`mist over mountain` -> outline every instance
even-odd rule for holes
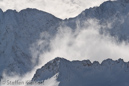
[[[109,1],[105,2],[98,7],[94,7],[94,8],[87,9],[81,13],[81,14],[76,17],[72,19],[69,19],[68,21],[69,27],[70,25],[71,27],[71,23],[69,23],[70,22],[72,22],[74,25],[73,26],[76,26],[76,22],[74,21],[79,21],[80,25],[82,25],[83,26],[86,20],[95,18],[96,19],[100,21],[98,22],[102,25],[103,25],[101,32],[102,33],[107,34],[105,33],[110,33],[110,35],[117,37],[119,38],[117,39],[124,40],[128,40],[129,37],[128,32],[129,34],[128,30],[129,32],[128,28],[128,24],[127,24],[129,20],[129,16],[128,14],[129,10],[128,7],[129,9],[129,4],[128,0],[127,1],[125,0],[119,0],[117,1]]]
[[[128,74],[128,66],[129,56],[128,52],[129,48],[129,27],[129,0],[119,0],[115,1],[107,1],[103,3],[98,7],[89,8],[85,10],[77,16],[73,18],[63,20],[56,17],[51,14],[35,9],[30,9],[30,8],[22,10],[19,13],[15,10],[8,10],[4,12],[0,9],[0,79],[7,79],[8,77],[12,78],[16,75],[18,79],[26,79],[29,73],[31,76],[29,75],[29,79],[38,80],[46,80],[52,77],[50,81],[54,79],[60,82],[59,86],[70,86],[76,84],[72,82],[77,82],[76,85],[83,83],[86,85],[90,85],[94,86],[94,84],[101,85],[105,85],[104,83],[108,83],[107,85],[126,86],[129,84],[127,81],[129,77]],[[50,61],[56,57],[62,57],[66,59],[56,58],[60,61],[58,66],[56,59],[51,62]],[[76,61],[71,62],[69,61],[76,60],[83,60],[86,59],[90,59],[90,61],[85,61],[83,66],[83,62]],[[84,79],[88,81],[87,76],[90,77],[90,81],[95,81],[97,82],[91,83],[85,83]],[[97,81],[93,76],[94,75],[102,80],[107,80],[101,83],[101,81]],[[96,60],[103,63],[99,64],[98,62],[90,63]],[[112,61],[120,58],[121,58],[125,61],[120,60],[116,61]],[[112,58],[110,60],[102,61],[108,58]],[[37,68],[42,68],[35,73]],[[80,75],[85,73],[85,70],[88,75]],[[47,64],[50,64],[50,72]],[[70,71],[70,76],[67,72]],[[101,74],[106,75],[101,77]],[[96,64],[98,66],[92,66]],[[46,64],[48,61],[50,63]],[[47,72],[42,72],[42,70]],[[118,73],[113,73],[118,71]],[[33,77],[34,73],[36,75]],[[43,66],[45,64],[47,65]],[[86,64],[86,70],[85,66]],[[96,73],[93,72],[96,71]]]

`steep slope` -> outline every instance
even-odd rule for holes
[[[14,10],[9,10],[5,12],[2,12],[0,9],[0,74],[1,76],[4,70],[8,73],[6,74],[16,73],[21,74],[21,75],[32,69],[36,64],[33,64],[31,60],[32,60],[32,55],[29,49],[31,45],[37,41],[40,37],[40,33],[44,31],[48,31],[51,35],[53,35],[55,30],[56,30],[56,27],[61,20],[57,18],[50,14],[40,11],[39,11],[35,9],[26,9],[19,12],[13,11]]]
[[[65,59],[61,58],[55,58],[55,59],[49,62],[44,66],[40,69],[38,69],[32,80],[36,81],[40,81],[45,80],[50,78],[56,74],[58,73],[57,80],[58,81],[60,82],[59,86],[128,86],[129,84],[128,79],[129,81],[129,62],[127,63],[120,59],[116,61],[114,61],[110,59],[105,60],[100,64],[96,61],[92,63],[88,60],[80,61],[73,61],[71,62]]]
[[[77,27],[77,23],[78,23],[83,26],[85,25],[85,21],[87,21],[89,19],[97,19],[100,25],[103,25],[103,27],[102,27],[100,32],[106,34],[106,33],[110,33],[113,36],[117,37],[121,40],[128,40],[129,38],[129,27],[128,29],[129,25],[129,1],[127,0],[119,0],[115,1],[107,1],[103,3],[98,7],[94,7],[94,8],[87,9],[81,13],[81,14],[74,18],[68,19],[70,20],[65,20],[67,25],[71,27],[71,28],[75,28]],[[77,22],[78,21],[80,22]]]

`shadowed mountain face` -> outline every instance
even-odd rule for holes
[[[51,34],[52,35],[56,34],[55,33],[56,27],[61,20],[57,18],[50,14],[40,11],[39,11],[35,9],[25,9],[27,10],[23,10],[20,12],[19,13],[15,11],[9,10],[3,13],[4,12],[0,11],[0,76],[2,73],[4,69],[9,75],[12,71],[13,72],[21,74],[27,73],[26,72],[31,70],[36,64],[32,64],[31,60],[32,58],[31,53],[29,49],[32,44],[36,42],[40,37],[40,33],[44,31],[49,31],[47,32]],[[41,39],[45,39],[45,36],[44,38]]]
[[[104,86],[102,85],[107,86],[128,86],[129,84],[128,80],[129,78],[129,62],[127,63],[125,62],[121,59],[114,61],[110,59],[108,59],[104,61],[100,64],[96,61],[92,63],[88,60],[80,61],[73,61],[71,62],[65,59],[61,58],[57,58],[49,62],[44,66],[40,69],[38,69],[32,80],[37,81],[47,80],[53,76],[58,73],[60,75],[56,76],[57,81],[60,82],[59,86],[80,86],[78,85],[85,86]]]
[[[129,27],[128,29],[129,25],[129,11],[128,7],[129,9],[129,4],[128,0],[120,0],[116,1],[109,1],[102,3],[99,7],[95,7],[93,8],[87,9],[84,11],[79,15],[75,18],[70,19],[66,22],[71,28],[72,24],[74,27],[72,27],[73,29],[76,25],[76,22],[74,21],[79,21],[80,25],[84,25],[86,20],[91,19],[95,19],[99,20],[99,24],[104,26],[106,26],[101,28],[102,30],[100,32],[105,34],[110,33],[110,35],[115,36],[113,37],[118,37],[119,40],[128,40],[129,38]]]
[[[101,28],[101,34],[109,33],[113,36],[117,37],[121,40],[128,40],[129,38],[129,23],[129,5],[128,0],[123,0],[125,1],[109,1],[105,2],[98,7],[91,8],[84,11],[81,14],[74,18],[66,20],[62,20],[57,18],[50,14],[34,9],[26,9],[19,12],[13,11],[14,10],[9,10],[5,12],[0,11],[0,75],[2,76],[3,71],[10,75],[13,73],[24,74],[32,69],[33,69],[34,66],[38,64],[38,59],[35,59],[33,63],[32,61],[33,57],[30,48],[38,39],[42,39],[43,40],[48,41],[46,45],[43,47],[41,52],[48,50],[49,50],[49,43],[50,39],[52,39],[55,35],[57,31],[59,26],[61,26],[65,25],[71,27],[74,31],[77,27],[77,23],[79,20],[80,26],[83,26],[85,21],[86,21],[93,18],[98,20],[100,25],[103,25],[109,28]],[[49,37],[47,37],[43,32],[47,32],[48,35],[49,33]],[[40,46],[45,44],[40,44],[36,46]],[[111,24],[111,28],[107,26]],[[61,80],[61,76],[57,79]],[[102,73],[98,72],[97,71],[98,75]],[[86,84],[90,86],[91,83]],[[41,33],[43,33],[43,36],[41,36]],[[67,61],[67,62],[71,65],[71,63]],[[74,77],[78,77],[80,75],[78,75]],[[128,78],[128,76],[124,79],[124,80]],[[91,80],[95,80],[92,77]],[[76,79],[75,82],[78,80],[80,79]],[[95,83],[100,83],[99,81]],[[103,75],[104,71],[102,71]],[[71,84],[69,83],[69,85],[73,85]],[[38,55],[37,57],[34,58],[38,58]],[[109,72],[112,73],[112,72],[113,71]],[[48,76],[45,77],[48,78]],[[107,78],[110,79],[110,78],[111,77]],[[66,81],[62,82],[65,83],[65,82]],[[37,52],[32,52],[35,53]],[[122,72],[118,73],[119,74]],[[52,75],[54,74],[49,74]],[[62,84],[65,85],[67,84]]]

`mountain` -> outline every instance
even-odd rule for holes
[[[48,13],[34,9],[25,9],[19,12],[17,12],[14,10],[7,10],[6,12],[2,12],[2,10],[0,10],[0,78],[2,78],[2,74],[6,71],[6,74],[11,76],[14,72],[15,73],[19,75],[23,75],[29,71],[30,71],[38,64],[39,60],[39,58],[38,53],[47,51],[48,50],[49,52],[50,48],[49,43],[55,36],[59,26],[61,26],[65,25],[71,27],[74,31],[77,27],[77,21],[80,21],[80,26],[82,25],[83,26],[86,20],[95,18],[95,19],[99,20],[99,24],[101,25],[108,26],[105,28],[101,28],[100,34],[110,33],[113,36],[117,37],[121,40],[129,40],[129,23],[128,25],[129,17],[129,1],[127,0],[120,0],[116,1],[109,1],[105,2],[98,7],[91,8],[84,11],[79,15],[77,17],[68,19],[62,20]],[[44,40],[40,43],[37,45],[34,44],[40,39]],[[31,47],[33,46],[37,51],[32,51]],[[66,60],[65,61],[69,64],[73,63]],[[112,24],[111,27],[107,28],[110,23]],[[49,77],[54,74],[50,73]],[[60,76],[59,80],[61,80],[62,76]],[[98,72],[97,71],[98,75],[102,73]],[[123,80],[127,81],[125,79],[129,77],[128,76]],[[36,80],[38,78],[34,77],[35,81]],[[79,78],[73,81],[76,82],[76,80],[79,80]],[[57,71],[60,69],[56,67]],[[63,68],[65,68],[63,66],[59,66]],[[115,70],[120,70],[121,68],[117,69]],[[120,71],[121,72],[117,74],[124,73]],[[79,75],[78,75],[74,77],[79,77]],[[95,80],[92,77],[91,80]],[[80,81],[79,83],[83,82],[84,81]],[[99,81],[95,83],[100,83]],[[61,83],[65,83],[65,81]],[[111,78],[110,76],[108,79]],[[104,73],[104,71],[101,72]],[[48,78],[48,76],[45,77]],[[36,47],[38,46],[39,48]],[[61,69],[64,70],[66,69]],[[95,76],[98,77],[100,76]],[[45,79],[44,77],[43,80]],[[90,84],[92,83],[87,83]]]
[[[26,9],[19,12],[18,12],[11,10],[7,10],[6,12],[2,12],[2,10],[0,10],[0,74],[1,76],[4,70],[5,72],[6,70],[7,74],[11,75],[11,73],[17,73],[22,75],[29,71],[33,68],[35,64],[31,61],[33,56],[32,55],[30,50],[30,46],[34,43],[39,39],[41,34],[40,33],[44,31],[48,31],[51,35],[55,33],[54,31],[55,31],[58,24],[61,20],[62,19],[59,19],[50,14],[34,9]],[[42,37],[42,39],[45,39],[45,37]],[[34,62],[36,63],[36,61]]]
[[[44,65],[43,67],[37,70],[35,75],[34,76],[32,80],[35,81],[42,81],[46,80],[50,78],[58,73],[58,76],[56,76],[58,83],[59,81],[59,86],[128,86],[129,84],[128,79],[129,81],[129,62],[125,62],[121,59],[114,61],[111,59],[104,60],[101,64],[99,62],[95,61],[92,63],[88,60],[78,61],[69,61],[65,59],[61,58],[58,57]]]
[[[77,26],[77,22],[75,21],[79,21],[80,25],[84,26],[86,20],[87,21],[89,19],[95,19],[99,20],[99,24],[105,26],[103,27],[102,27],[100,32],[106,34],[106,33],[110,33],[110,35],[115,37],[121,40],[126,40],[126,42],[129,38],[129,27],[128,29],[129,25],[129,1],[127,0],[118,0],[116,1],[107,1],[103,3],[98,7],[94,7],[89,9],[87,9],[77,16],[77,17],[69,19],[70,20],[65,20],[67,25],[72,28],[76,28]]]

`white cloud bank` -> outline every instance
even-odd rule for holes
[[[50,13],[58,17],[63,19],[66,18],[74,17],[76,16],[84,10],[89,8],[91,7],[98,6],[105,1],[108,1],[106,0],[0,0],[0,8],[4,11],[6,11],[8,9],[17,9],[15,10],[19,11],[26,8],[37,8],[37,9],[45,11]]]
[[[116,60],[120,58],[124,59],[124,61],[129,61],[129,56],[128,52],[129,48],[129,43],[123,42],[119,42],[119,44],[117,39],[113,37],[108,34],[103,34],[103,35],[99,33],[100,28],[103,27],[108,28],[105,26],[99,25],[98,20],[94,19],[88,19],[90,20],[86,21],[84,27],[80,27],[78,23],[78,28],[73,32],[72,28],[66,26],[64,27],[59,27],[59,28],[58,32],[54,38],[55,39],[50,40],[50,48],[49,50],[45,52],[41,52],[45,44],[48,44],[45,40],[39,39],[35,45],[31,48],[33,52],[32,51],[32,56],[37,57],[39,57],[39,60],[41,64],[40,67],[50,60],[55,58],[56,57],[62,57],[71,60],[84,60],[88,59],[92,61],[96,61],[94,60],[101,62],[106,59],[109,58]],[[38,46],[39,51],[35,50]],[[48,34],[47,36],[49,37]]]

